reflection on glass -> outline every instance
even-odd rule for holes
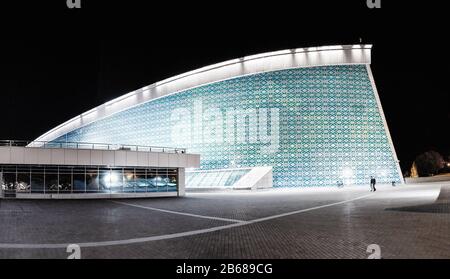
[[[157,174],[157,169],[150,169],[148,170],[147,171],[147,177],[148,183],[147,192],[157,192],[156,180]]]
[[[100,169],[99,172],[99,191],[102,192],[110,192],[111,182],[111,170],[109,169]]]
[[[147,192],[147,187],[149,186],[149,182],[146,178],[146,170],[144,169],[136,169],[135,172],[135,191],[138,192]]]
[[[158,192],[167,192],[168,188],[167,190],[169,180],[168,176],[167,171],[166,169],[159,169],[157,174],[156,181]]]
[[[59,176],[59,192],[62,193],[71,193],[72,191],[72,174],[70,173],[60,173]]]
[[[2,185],[2,189],[5,190],[13,190],[15,189],[16,181],[16,174],[14,173],[3,173]]]
[[[73,193],[83,193],[86,191],[85,174],[83,173],[73,173]]]
[[[141,169],[103,168],[101,169],[89,167],[41,166],[21,166],[17,168],[14,166],[0,166],[0,186],[5,190],[16,190],[22,193],[47,193],[51,194],[56,193],[64,194],[75,193],[97,193],[101,192],[105,193],[134,192],[139,193],[177,191],[178,187],[178,173],[177,169]]]
[[[3,166],[2,168],[2,172],[5,173],[15,173],[17,169],[17,167],[15,166]]]
[[[106,179],[109,180],[110,185],[109,188],[111,192],[122,192],[123,179],[122,170],[123,169],[112,169],[110,173],[109,178]]]
[[[28,193],[31,191],[30,182],[31,177],[29,172],[25,173],[18,173],[17,176],[17,182],[16,186],[17,192]]]
[[[88,169],[86,172],[86,192],[91,193],[95,193],[99,192],[99,181],[98,170],[96,169]]]
[[[45,192],[48,193],[57,193],[58,191],[58,174],[56,173],[46,173],[45,176]]]
[[[177,191],[178,179],[178,175],[176,170],[169,170],[168,173],[168,191],[171,192]]]
[[[123,192],[134,192],[135,190],[135,176],[134,169],[124,169],[123,179],[124,183]]]
[[[44,188],[45,190],[44,183],[44,173],[38,173],[32,172],[31,177],[31,192],[34,193],[44,193]]]

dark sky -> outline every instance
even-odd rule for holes
[[[130,91],[186,71],[230,59],[262,52],[299,47],[358,43],[360,38],[366,43],[373,43],[372,69],[396,149],[403,169],[407,169],[417,154],[429,150],[436,150],[446,156],[450,155],[449,124],[450,119],[449,62],[445,8],[437,1],[382,1],[382,9],[371,10],[366,7],[366,0],[342,1],[299,1],[293,2],[277,1],[273,3],[233,1],[201,3],[152,2],[151,6],[144,6],[141,1],[82,1],[82,10],[68,10],[64,0],[52,1],[25,1],[0,7],[1,38],[0,43],[0,100],[2,125],[0,131],[0,139],[33,139],[61,123],[85,111]]]

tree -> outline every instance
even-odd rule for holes
[[[421,154],[416,157],[415,162],[419,176],[423,177],[424,176],[431,176],[438,173],[438,171],[444,167],[444,160],[443,158],[438,152],[434,151],[428,151],[426,152]]]

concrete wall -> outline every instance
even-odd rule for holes
[[[0,164],[17,164],[40,165],[67,165],[74,166],[78,165],[89,166],[116,166],[125,167],[129,166],[138,167],[162,167],[185,168],[200,168],[200,155],[195,154],[154,152],[114,150],[92,150],[56,148],[52,149],[23,147],[0,147]]]
[[[179,168],[178,171],[178,182],[179,196],[185,196],[186,189],[185,191],[186,184],[185,181],[186,181],[185,176],[185,169],[183,168]]]

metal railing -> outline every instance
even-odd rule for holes
[[[152,152],[175,153],[186,153],[186,148],[161,147],[153,146],[130,145],[126,144],[114,144],[98,143],[76,142],[66,142],[44,141],[37,141],[15,140],[0,140],[0,147],[17,147],[40,148],[45,148],[76,149],[99,150],[120,150],[129,151]]]

